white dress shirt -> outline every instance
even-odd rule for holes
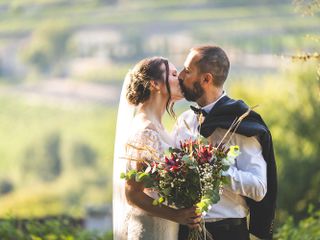
[[[234,134],[230,142],[230,145],[238,145],[240,148],[241,154],[238,156],[234,165],[230,166],[226,174],[230,179],[230,185],[225,185],[219,202],[212,205],[212,207],[205,216],[206,221],[213,221],[220,220],[224,218],[242,218],[248,215],[249,210],[244,197],[248,197],[256,201],[261,201],[266,194],[267,188],[266,163],[262,155],[262,149],[260,144],[255,136],[251,137],[247,137],[239,134]],[[192,110],[188,110],[179,117],[173,130],[173,136],[175,139],[178,147],[180,141],[191,138],[196,139],[199,134],[198,127],[199,123],[196,115]],[[227,130],[219,128],[218,127],[208,139],[214,144],[220,142]],[[225,93],[216,101],[202,108],[208,113],[219,99],[225,95]]]

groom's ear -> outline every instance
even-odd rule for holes
[[[210,73],[204,73],[203,76],[203,82],[206,84],[212,84],[213,78],[212,74]]]

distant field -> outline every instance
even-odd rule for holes
[[[108,107],[81,104],[77,106],[52,106],[27,102],[22,98],[0,97],[0,120],[1,136],[0,158],[7,160],[0,163],[10,166],[15,166],[21,155],[23,150],[23,146],[30,145],[43,137],[46,133],[56,131],[60,132],[67,141],[80,140],[93,146],[98,151],[101,158],[112,158],[112,140],[106,141],[106,136],[113,135],[116,109]],[[3,155],[2,150],[12,149],[11,155]]]
[[[14,185],[15,192],[0,197],[1,210],[0,215],[6,214],[11,209],[13,213],[23,216],[32,215],[57,214],[64,212],[77,215],[82,214],[85,204],[92,203],[103,203],[111,200],[111,190],[113,147],[116,109],[114,108],[82,104],[75,106],[54,106],[38,103],[38,104],[27,102],[22,98],[0,97],[0,130],[1,134],[0,141],[0,181],[4,179],[10,180]],[[56,152],[62,164],[62,172],[54,181],[46,182],[39,179],[36,172],[24,166],[33,166],[32,161],[46,161],[46,153],[42,153],[47,147],[46,143],[49,136],[59,136],[59,148]],[[84,155],[94,151],[87,160],[93,162],[83,162],[82,157],[75,151],[80,145]],[[27,157],[30,150],[34,152],[34,158]]]
[[[60,75],[78,80],[112,84],[116,84],[123,79],[128,69],[132,67],[138,60],[146,56],[159,55],[165,56],[174,61],[178,68],[182,66],[184,57],[191,46],[206,43],[213,43],[222,46],[228,50],[251,54],[292,55],[300,51],[313,52],[319,49],[318,42],[305,37],[309,34],[314,35],[320,35],[319,22],[320,18],[319,14],[314,16],[303,16],[295,10],[294,4],[290,0],[274,1],[254,1],[250,0],[242,1],[238,0],[228,1],[184,1],[182,5],[180,1],[147,1],[143,0],[131,1],[121,1],[117,4],[112,4],[113,1],[93,0],[68,1],[64,0],[43,0],[31,1],[14,0],[16,1],[0,1],[0,50],[4,49],[3,54],[14,53],[8,60],[9,64],[15,61],[19,64],[27,49],[36,52],[38,42],[41,52],[48,41],[42,41],[38,30],[42,28],[42,35],[46,35],[56,25],[65,27],[64,31],[71,36],[62,44],[65,48],[63,59],[67,67],[55,66],[62,59],[54,60],[48,65],[52,68],[57,68]],[[22,61],[22,67],[26,67],[27,73],[18,78],[10,82],[23,82],[32,75],[33,67],[30,59]],[[67,64],[71,64],[80,59],[92,59],[97,60],[76,66],[84,71],[72,72]],[[52,54],[52,50],[48,46],[46,52],[34,53],[34,62],[38,58]],[[32,34],[36,36],[32,44],[28,41],[32,39]],[[111,37],[107,34],[116,34],[115,40]],[[257,74],[261,74],[261,69],[256,69]],[[96,64],[99,58],[102,63]],[[237,68],[245,69],[242,65]],[[76,35],[80,33],[81,37]]]
[[[114,138],[116,120],[117,106],[113,107],[89,104],[63,105],[31,102],[22,96],[18,97],[0,96],[0,182],[5,179],[10,180],[14,185],[14,192],[0,197],[0,217],[5,216],[9,213],[20,217],[51,215],[64,213],[76,216],[83,215],[86,204],[99,204],[111,201],[112,183],[112,169]],[[55,180],[47,182],[40,180],[35,172],[25,167],[37,161],[46,160],[42,152],[46,147],[46,141],[52,134],[60,136],[60,146],[57,152],[62,162],[62,173]],[[81,166],[81,155],[75,155],[74,149],[78,146],[85,146],[95,152],[95,162]],[[166,116],[164,120],[167,127],[171,129],[174,122],[172,118]],[[35,159],[28,157],[28,152],[31,148],[36,152]],[[180,113],[186,106],[181,102],[176,113]],[[87,152],[79,152],[83,155]]]
[[[300,51],[315,52],[318,48],[318,42],[305,38],[307,34],[320,35],[320,15],[302,17],[301,13],[296,12],[293,4],[290,0],[260,2],[245,0],[221,1],[187,0],[182,5],[180,1],[122,1],[118,4],[112,4],[108,1],[96,0],[92,1],[86,0],[73,1],[59,0],[32,0],[0,1],[0,49],[10,46],[8,52],[16,46],[13,57],[19,60],[23,59],[23,53],[33,33],[36,37],[39,29],[47,29],[48,35],[54,25],[65,25],[70,38],[65,42],[64,60],[67,64],[77,59],[105,59],[105,62],[79,74],[75,73],[68,74],[71,68],[62,69],[60,74],[78,80],[105,83],[114,83],[123,79],[128,69],[132,67],[138,60],[146,56],[159,55],[165,56],[172,60],[178,67],[182,66],[184,57],[191,46],[206,43],[214,43],[222,46],[227,49],[253,54],[290,55],[295,54]],[[75,47],[74,38],[80,31],[83,35],[78,41],[83,42]],[[25,65],[28,69],[26,75],[32,75],[32,67],[29,60]],[[44,45],[47,41],[41,42],[41,36],[34,42]],[[112,35],[109,40],[108,34],[115,34],[117,40],[112,41]],[[46,53],[38,54],[39,59],[42,55],[51,54],[49,49]],[[34,44],[30,44],[30,49],[36,48]],[[52,68],[59,59],[50,64]],[[94,66],[96,62],[84,64]],[[94,34],[104,33],[102,37]],[[25,79],[17,79],[21,82]]]
[[[108,5],[98,1],[15,1],[11,3],[3,1],[2,6],[8,8],[0,15],[0,35],[15,35],[32,31],[45,21],[56,20],[63,21],[78,29],[91,27],[120,28],[119,30],[124,33],[137,26],[147,34],[156,33],[159,26],[165,32],[171,33],[175,31],[189,32],[201,41],[216,39],[222,42],[227,42],[238,48],[244,47],[243,41],[246,39],[258,45],[259,41],[264,42],[265,38],[269,39],[283,34],[287,38],[295,38],[311,32],[320,33],[319,22],[319,15],[311,17],[303,17],[294,11],[294,7],[290,1],[282,1],[259,4],[248,1],[242,3],[235,1],[233,6],[222,2],[212,3],[206,3],[202,1],[187,1],[183,6],[177,1],[162,1],[152,2],[144,1],[128,2],[118,5]],[[272,46],[276,50],[286,47],[286,43],[281,42],[281,39],[276,39],[268,51],[272,50]],[[291,45],[287,45],[288,50],[295,47]],[[259,53],[259,46],[253,49]],[[237,40],[241,41],[238,46]]]
[[[205,4],[198,4],[195,8],[186,4],[185,8],[180,5],[170,9],[170,4],[165,8],[158,8],[150,6],[141,5],[135,8],[129,5],[111,6],[100,5],[87,3],[87,4],[42,6],[34,7],[28,5],[20,6],[21,10],[15,10],[11,8],[6,12],[1,15],[0,19],[5,21],[6,24],[1,24],[0,32],[4,33],[7,31],[12,33],[27,30],[31,30],[42,22],[38,20],[54,20],[58,14],[60,20],[68,21],[73,25],[77,27],[95,25],[124,25],[123,27],[128,28],[136,24],[164,23],[169,22],[183,24],[192,24],[191,26],[197,25],[201,28],[203,21],[210,21],[218,27],[222,27],[230,21],[236,21],[245,28],[249,25],[254,26],[257,30],[262,27],[260,24],[266,24],[270,29],[275,28],[291,26],[297,24],[306,28],[317,27],[316,23],[319,17],[309,18],[301,18],[299,21],[299,15],[295,13],[292,5],[288,4],[279,3],[275,5],[262,5],[258,6],[254,5],[240,6],[220,6],[216,7],[212,4],[208,6]],[[270,24],[270,21],[278,23],[275,25]],[[287,21],[289,17],[292,21]]]

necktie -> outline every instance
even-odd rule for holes
[[[198,115],[202,114],[204,117],[207,116],[207,112],[200,108],[198,108],[194,106],[190,106],[190,109],[197,115]]]

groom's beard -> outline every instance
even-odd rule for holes
[[[195,102],[204,94],[204,90],[201,86],[199,82],[195,82],[192,89],[188,89],[183,83],[183,81],[179,79],[179,84],[182,92],[184,96],[187,101],[191,101]]]

